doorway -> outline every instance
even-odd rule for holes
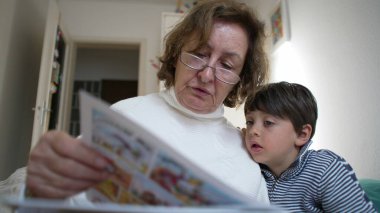
[[[66,115],[67,121],[65,125],[69,133],[74,136],[80,135],[80,124],[79,101],[78,90],[84,90],[105,101],[111,104],[123,99],[138,96],[139,92],[141,73],[142,51],[143,49],[141,43],[105,43],[98,42],[94,43],[84,42],[78,42],[75,46],[73,57],[72,74],[71,82],[72,88],[68,93],[73,94],[67,99],[71,100],[67,107]]]

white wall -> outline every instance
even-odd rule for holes
[[[118,0],[98,0],[94,1],[84,0],[59,0],[59,6],[62,13],[62,21],[66,26],[67,30],[73,38],[80,37],[105,38],[110,39],[114,38],[119,41],[122,40],[129,41],[127,40],[145,39],[147,46],[146,70],[145,87],[143,90],[147,93],[158,91],[158,82],[156,76],[157,70],[150,64],[150,60],[155,60],[160,54],[161,20],[161,12],[174,12],[176,5],[176,1],[140,1],[126,0],[122,1]]]
[[[349,162],[360,178],[375,178],[380,179],[380,144],[378,140],[380,136],[380,93],[380,34],[379,24],[380,16],[380,0],[347,0],[343,1],[333,0],[289,0],[289,7],[291,27],[291,44],[284,46],[272,56],[272,81],[279,81],[283,80],[301,83],[311,89],[317,100],[319,108],[319,114],[313,148],[327,148],[341,155]],[[268,9],[269,1],[265,2],[261,0],[257,4],[265,4]],[[270,4],[276,2],[272,0]],[[267,12],[267,21],[269,16]]]
[[[48,4],[46,0],[33,0],[29,1],[17,0],[2,0],[0,3],[0,119],[0,180],[8,176],[18,167],[25,166],[29,152],[34,114],[32,110],[35,104],[39,67],[41,58],[42,44]]]

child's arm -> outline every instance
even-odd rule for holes
[[[321,199],[322,207],[325,212],[376,212],[373,203],[369,199],[359,184],[358,180],[351,166],[341,157],[337,156],[335,161],[332,162],[326,172],[322,178],[321,183]],[[332,153],[330,154],[336,155]]]

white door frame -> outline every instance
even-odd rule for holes
[[[68,67],[66,79],[66,86],[64,94],[65,94],[64,101],[63,100],[64,105],[61,105],[62,109],[62,117],[61,122],[63,130],[68,131],[70,126],[71,108],[73,89],[73,84],[75,73],[77,51],[81,46],[102,45],[111,45],[113,46],[118,45],[123,46],[132,45],[139,46],[139,59],[138,82],[138,95],[142,95],[146,94],[146,68],[147,48],[146,39],[126,38],[102,37],[94,37],[86,36],[84,37],[71,37],[71,42],[69,54],[69,58],[70,64]]]
[[[41,135],[47,130],[48,124],[48,116],[50,112],[50,105],[49,101],[51,76],[53,64],[55,47],[56,36],[60,13],[56,0],[50,0],[48,4],[48,11],[45,28],[43,46],[42,53],[39,76],[38,85],[37,91],[36,102],[34,109],[34,116],[32,138],[31,149],[36,145]]]

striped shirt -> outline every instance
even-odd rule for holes
[[[293,164],[277,178],[271,173],[265,165],[260,165],[263,174],[267,182],[269,197],[271,204],[281,207],[292,212],[376,212],[373,204],[369,199],[361,187],[352,168],[343,158],[328,150],[307,150],[312,142],[310,140],[301,150],[299,156]]]

